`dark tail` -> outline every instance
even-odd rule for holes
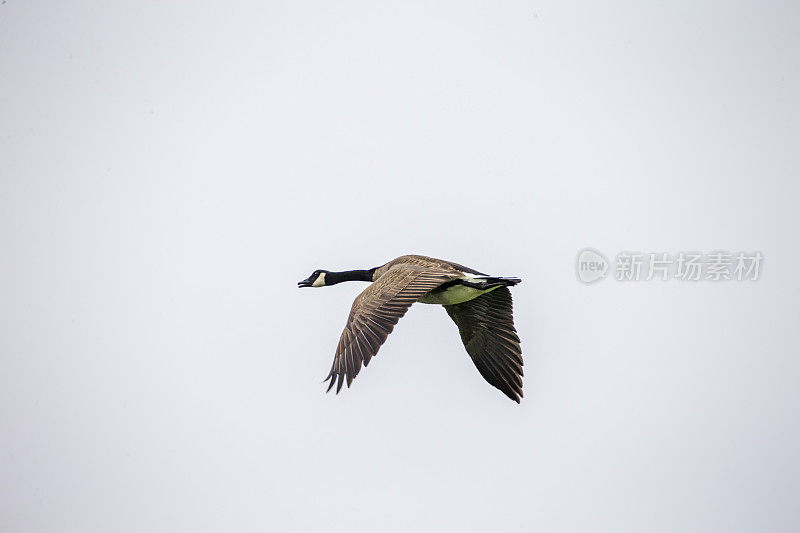
[[[471,286],[483,290],[501,286],[513,286],[522,282],[522,280],[518,278],[508,277],[497,277],[483,276],[474,278],[468,281],[462,282],[465,285]]]

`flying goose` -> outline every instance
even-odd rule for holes
[[[466,349],[477,369],[487,382],[518,403],[523,395],[522,389],[523,363],[520,341],[513,323],[512,297],[508,288],[521,282],[519,278],[493,277],[452,262],[418,255],[404,255],[381,266],[369,269],[338,272],[316,270],[306,279],[298,283],[298,287],[324,287],[347,281],[365,281],[373,283],[355,298],[344,330],[338,343],[332,367],[325,381],[329,381],[328,392],[336,384],[337,395],[346,381],[348,388],[363,366],[367,366],[396,324],[414,302],[442,305],[457,326]]]

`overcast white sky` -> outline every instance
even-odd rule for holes
[[[797,531],[800,527],[800,413],[798,199],[800,164],[800,10],[794,2],[530,3],[379,3],[47,2],[9,0],[0,5],[0,526],[2,531],[640,531]],[[481,380],[443,309],[413,306],[366,371],[341,395],[324,394],[323,380],[359,283],[318,290],[295,288],[312,271],[374,267],[404,253],[422,253],[525,281],[512,290],[526,364],[525,399],[518,407]],[[577,282],[574,257],[586,245],[606,252],[761,251],[766,259],[757,282]]]

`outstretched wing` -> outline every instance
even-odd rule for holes
[[[336,384],[338,393],[346,379],[348,387],[359,372],[362,365],[367,366],[371,359],[378,351],[397,322],[417,299],[445,282],[456,278],[460,275],[457,271],[412,265],[398,265],[390,269],[361,293],[355,300],[351,309],[347,324],[340,338],[331,370],[326,379],[330,381],[328,392]]]
[[[511,294],[507,287],[500,287],[476,298],[460,304],[444,306],[446,310],[457,326],[466,349],[478,370],[487,381],[517,403],[523,395],[522,389],[523,363],[520,341],[513,324],[513,308]]]

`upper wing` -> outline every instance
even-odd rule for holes
[[[520,344],[513,322],[513,308],[511,294],[507,287],[500,287],[476,298],[460,304],[444,306],[450,316],[458,326],[461,337],[467,351],[482,376],[492,385],[497,388],[510,398],[518,403],[523,395],[522,390],[523,362]]]
[[[376,354],[397,322],[417,299],[445,282],[458,277],[459,273],[454,270],[439,269],[414,265],[398,265],[390,269],[361,293],[354,301],[346,326],[340,338],[331,370],[326,379],[330,381],[328,392],[336,382],[338,394],[346,377],[348,387],[359,372],[362,364],[367,366],[372,357]]]

